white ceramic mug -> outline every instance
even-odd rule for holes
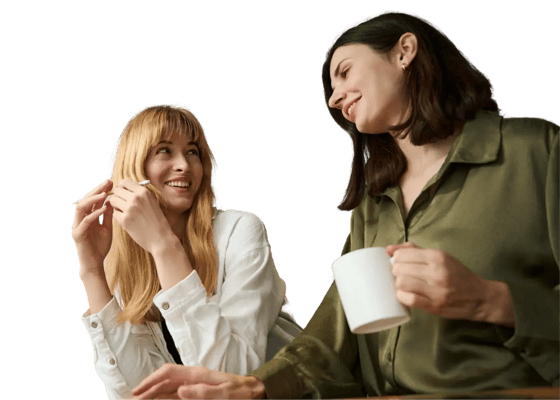
[[[373,247],[356,250],[348,253],[335,260],[332,266],[337,287],[350,329],[354,333],[359,334],[372,333],[400,325],[410,320],[410,315],[407,309],[397,299],[395,295],[395,285],[390,258],[383,247]]]

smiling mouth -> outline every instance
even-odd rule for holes
[[[181,188],[185,188],[185,189],[190,187],[190,183],[186,182],[174,181],[170,182],[166,182],[165,185],[173,187]]]
[[[352,112],[357,102],[355,102],[349,107],[348,112],[349,116]]]
[[[347,108],[346,113],[347,119],[352,120],[352,116],[353,110],[354,110],[356,105],[359,100],[360,99],[357,99]]]

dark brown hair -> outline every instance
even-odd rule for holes
[[[399,133],[407,128],[412,144],[419,145],[436,142],[452,135],[456,126],[474,118],[477,110],[482,109],[498,112],[497,104],[492,97],[492,89],[489,80],[471,64],[445,35],[422,19],[402,13],[386,13],[364,22],[344,32],[336,41],[328,52],[322,71],[325,99],[327,104],[333,92],[331,85],[330,70],[331,59],[336,49],[349,44],[364,44],[381,54],[389,53],[404,33],[413,33],[417,39],[417,54],[405,72],[404,90],[411,108],[410,117],[402,124],[390,128]],[[378,195],[388,187],[396,185],[407,168],[406,158],[390,133],[365,134],[358,131],[355,125],[343,117],[341,110],[328,107],[332,117],[352,138],[354,150],[351,175],[344,199],[338,208],[342,210],[351,210],[359,205],[367,189],[370,196]]]

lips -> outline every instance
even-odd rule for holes
[[[180,180],[174,180],[176,181],[171,181],[165,182],[165,185],[178,188],[183,188],[185,189],[190,187],[190,182],[188,182]]]
[[[344,107],[343,112],[346,118],[352,122],[354,122],[354,113],[356,106],[356,105],[360,98],[359,98],[350,102]]]

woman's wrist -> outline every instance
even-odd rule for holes
[[[106,276],[103,265],[102,263],[100,266],[91,267],[87,267],[81,266],[79,273],[80,278],[83,282],[91,280],[98,280],[101,278],[105,280],[106,280]]]
[[[246,378],[250,379],[250,383],[252,394],[251,398],[254,399],[264,399],[266,398],[266,394],[265,387],[263,381],[258,378],[254,376],[247,376]]]
[[[514,328],[515,323],[513,303],[509,289],[506,283],[498,281],[483,280],[484,284],[483,286],[482,297],[476,313],[477,317],[476,320]]]
[[[101,267],[101,271],[80,271],[80,278],[81,278],[85,288],[90,308],[90,313],[94,314],[102,310],[112,299],[112,295],[107,282],[105,273]]]
[[[171,235],[161,239],[151,253],[155,263],[162,290],[166,290],[186,278],[193,270],[182,244],[175,234]]]
[[[184,249],[178,237],[170,230],[170,231],[163,234],[159,235],[158,239],[153,243],[152,247],[149,252],[156,261],[161,258],[166,256],[171,253],[184,252]]]

